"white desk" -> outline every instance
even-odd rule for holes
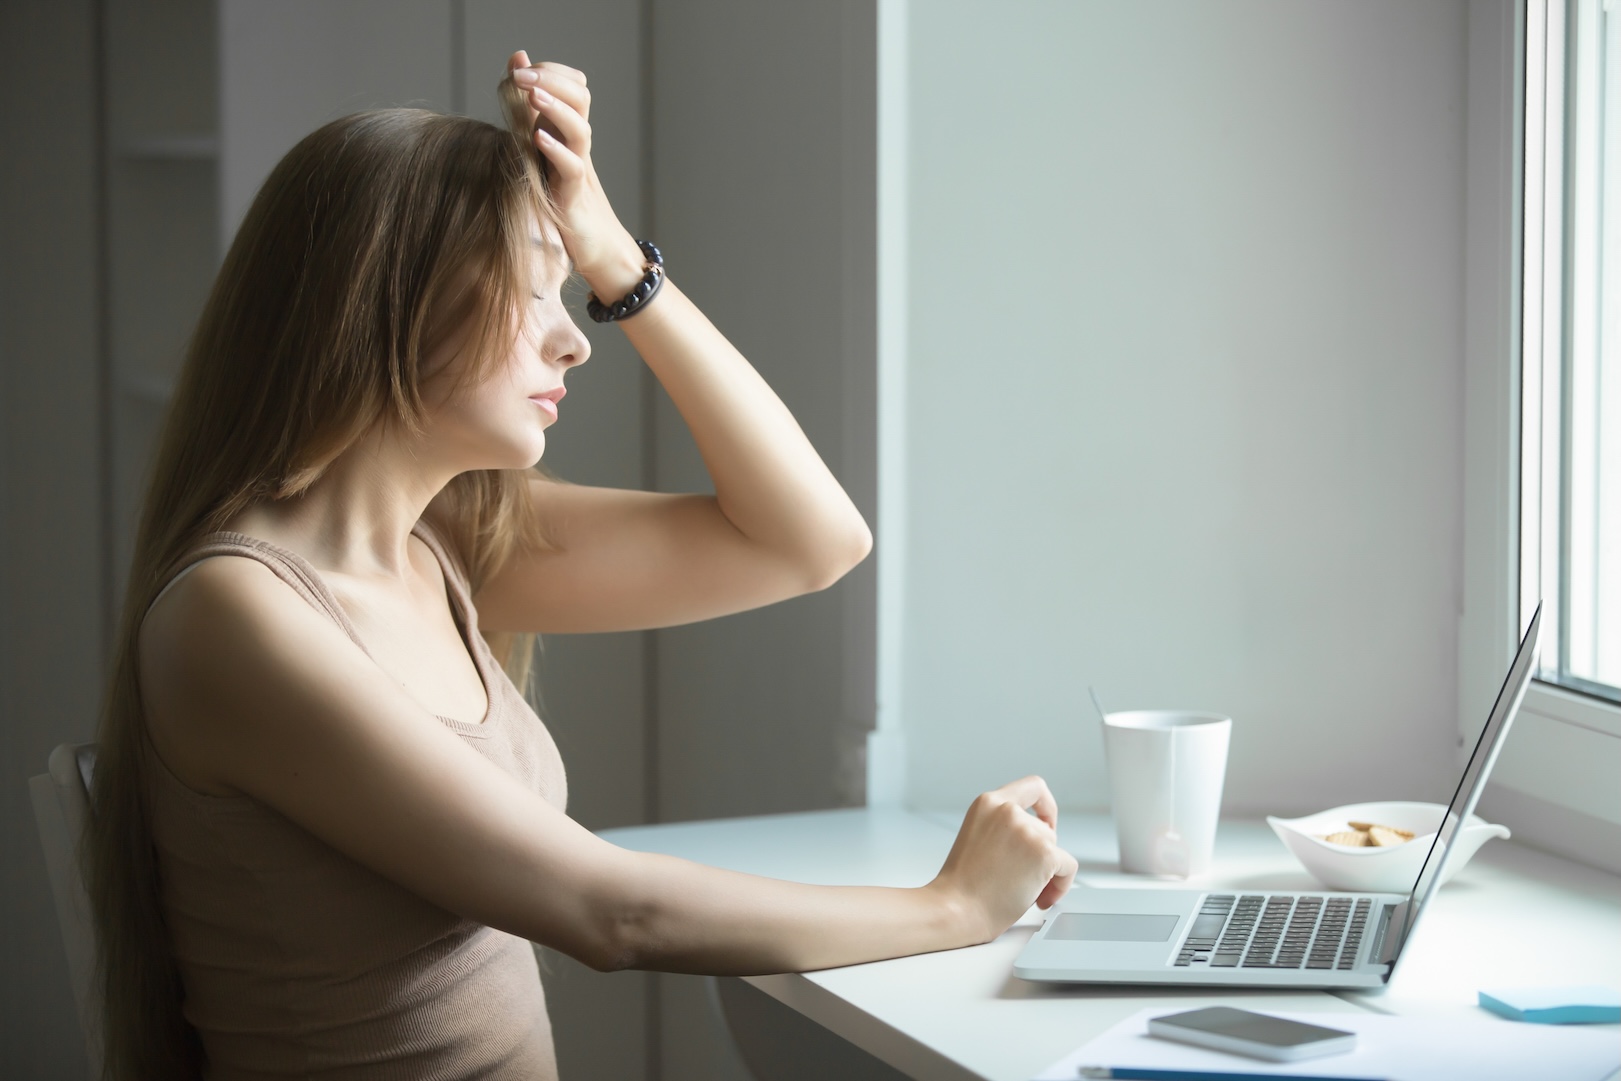
[[[1119,1020],[1149,1005],[1175,1009],[1222,1002],[1262,1009],[1329,1011],[1360,1007],[1386,1012],[1478,1012],[1474,992],[1483,987],[1545,984],[1614,983],[1621,971],[1621,878],[1513,844],[1493,840],[1441,891],[1419,928],[1389,990],[1384,994],[1057,987],[1027,983],[1011,975],[1012,962],[1039,922],[1034,913],[997,940],[978,947],[812,973],[752,977],[746,982],[908,1076],[929,1081],[1022,1081]],[[602,836],[626,848],[660,852],[740,871],[812,883],[916,886],[934,877],[953,840],[957,818],[874,808],[617,829]],[[1224,822],[1217,840],[1216,874],[1198,885],[1222,888],[1320,889],[1261,822]],[[1118,872],[1112,826],[1106,815],[1061,816],[1060,841],[1080,859],[1080,880],[1096,886],[1153,884]],[[1501,940],[1495,960],[1482,947],[1495,935]]]

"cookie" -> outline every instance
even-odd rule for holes
[[[1376,828],[1382,829],[1394,834],[1404,840],[1412,840],[1415,835],[1412,831],[1392,826],[1369,822],[1358,822],[1354,821],[1347,824],[1351,829],[1366,832]]]
[[[1412,839],[1412,834],[1408,831],[1398,831],[1392,828],[1374,824],[1367,832],[1371,845],[1378,847],[1391,847],[1406,843]]]

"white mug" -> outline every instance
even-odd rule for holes
[[[1112,807],[1118,835],[1121,867],[1124,872],[1184,878],[1207,874],[1210,869],[1232,723],[1229,717],[1211,713],[1180,711],[1130,711],[1105,714],[1105,747],[1108,763]]]

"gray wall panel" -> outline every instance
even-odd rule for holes
[[[844,8],[832,5],[763,6],[736,1],[655,5],[655,218],[676,280],[776,389],[834,472],[871,497],[873,462],[848,460],[847,449],[863,446],[846,431],[848,382],[871,377],[852,370],[848,360],[857,347],[845,322],[851,307],[871,307],[870,291],[851,297],[842,288],[847,261],[872,260],[871,228],[848,233],[843,217],[848,177],[871,166],[871,154],[850,149],[845,140]],[[658,635],[662,817],[681,819],[804,809],[860,800],[861,784],[839,777],[871,723],[871,708],[846,705],[847,661],[843,648],[845,592],[863,584],[865,572],[818,596]],[[707,489],[707,478],[684,425],[661,393],[657,432],[659,488],[667,490]],[[872,73],[850,73],[857,86],[872,86]],[[857,176],[851,183],[872,190],[874,181]],[[855,339],[870,357],[871,337]]]
[[[5,529],[0,566],[0,618],[4,624],[0,662],[0,951],[0,1075],[9,1078],[84,1078],[87,1070],[62,944],[26,788],[27,777],[44,772],[48,752],[58,742],[87,740],[94,728],[101,691],[104,614],[99,422],[97,81],[95,77],[95,6],[82,0],[0,5],[0,145],[6,146],[0,186],[0,525]]]

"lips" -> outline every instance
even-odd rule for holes
[[[545,411],[555,420],[558,416],[558,408],[557,404],[566,393],[565,389],[560,386],[543,393],[529,396],[529,400],[533,402]]]

